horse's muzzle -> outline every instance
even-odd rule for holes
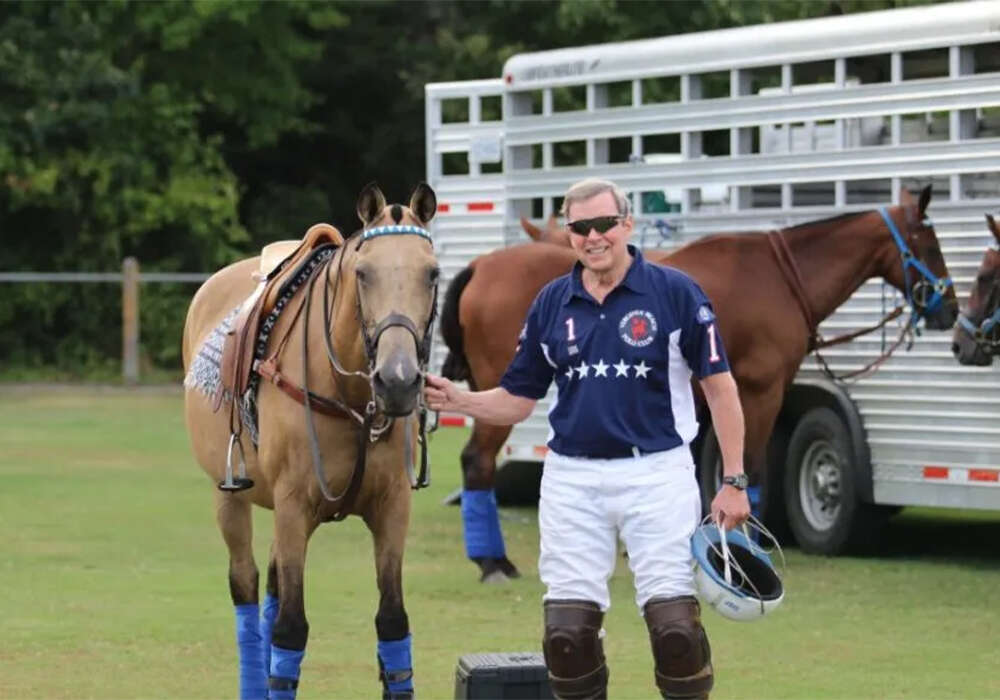
[[[966,334],[960,328],[956,330],[952,346],[952,352],[958,362],[963,365],[974,366],[988,366],[992,364],[993,356],[984,351],[980,344]]]
[[[948,330],[953,327],[958,317],[958,305],[956,301],[952,299],[944,298],[936,309],[926,315],[926,328],[929,330]]]
[[[393,353],[387,361],[376,370],[373,379],[376,401],[379,407],[386,415],[396,417],[408,415],[416,409],[421,386],[419,370],[413,358],[404,353]]]

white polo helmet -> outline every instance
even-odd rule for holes
[[[738,621],[751,621],[763,617],[778,607],[784,598],[784,587],[767,551],[752,539],[745,523],[742,530],[736,529],[726,532],[718,524],[711,522],[708,515],[692,536],[691,546],[695,565],[695,582],[699,598],[726,618]],[[751,518],[751,527],[762,537],[771,541],[784,561],[783,553],[773,535],[755,518]]]

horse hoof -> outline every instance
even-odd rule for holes
[[[502,572],[508,577],[514,579],[521,577],[521,573],[513,563],[506,557],[504,557],[497,562]]]
[[[496,569],[487,573],[483,573],[480,579],[480,583],[491,584],[502,584],[508,582],[509,580],[508,576],[502,571],[500,569]]]

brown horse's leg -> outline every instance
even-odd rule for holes
[[[745,440],[745,468],[757,490],[751,493],[754,497],[753,512],[756,517],[767,517],[772,507],[780,507],[767,485],[774,482],[768,472],[767,449],[784,396],[784,387],[780,382],[763,391],[741,393],[746,435]]]
[[[499,581],[521,576],[515,565],[507,558],[497,510],[494,489],[497,453],[511,432],[511,427],[490,425],[475,421],[469,441],[461,453],[463,476],[462,512],[464,538],[467,556],[479,566],[481,571],[480,581]]]
[[[297,688],[301,663],[304,656],[308,635],[308,623],[305,616],[303,590],[304,570],[307,540],[316,526],[305,504],[292,497],[275,498],[275,537],[273,549],[277,575],[277,586],[280,593],[278,613],[273,627],[270,654],[269,697],[273,700],[294,700]]]
[[[246,496],[216,491],[216,515],[218,524],[230,554],[229,575],[230,591],[235,610],[240,673],[240,698],[267,698],[267,675],[264,658],[264,647],[259,630],[258,583],[259,577],[252,550],[252,532],[251,503]]]
[[[376,504],[365,514],[366,522],[373,535],[377,578],[380,600],[375,622],[378,641],[377,652],[384,699],[404,700],[413,697],[413,679],[411,641],[408,618],[403,601],[401,569],[410,512],[410,490],[402,485]]]

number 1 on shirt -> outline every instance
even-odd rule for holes
[[[707,330],[710,349],[710,353],[709,362],[712,363],[717,362],[721,359],[718,350],[714,323],[707,326]]]
[[[567,341],[571,342],[575,341],[575,336],[574,321],[572,317],[566,318],[567,334]]]

